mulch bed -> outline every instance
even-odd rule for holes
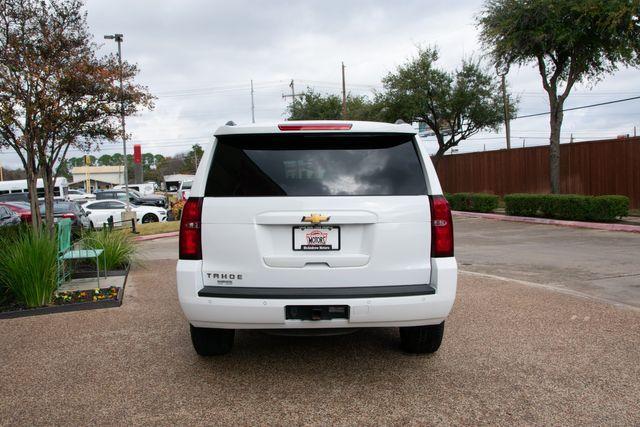
[[[108,288],[102,289],[84,290],[66,291],[54,293],[51,304],[56,305],[73,304],[77,303],[92,302],[110,300],[117,300],[120,287],[115,287],[113,286]]]

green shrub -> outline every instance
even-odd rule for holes
[[[133,241],[129,234],[118,230],[110,231],[106,228],[99,231],[96,231],[86,234],[82,241],[83,248],[88,249],[104,249],[104,254],[100,256],[101,269],[104,261],[108,270],[121,269],[125,268],[135,260],[135,255],[136,249]]]
[[[571,195],[512,194],[504,197],[506,211],[507,215],[526,216],[539,216],[558,219],[584,221],[611,221],[628,214],[629,200],[626,196],[593,196]]]
[[[544,217],[568,220],[572,220],[585,221],[590,219],[590,197],[578,195],[544,195],[541,200],[540,211]]]
[[[505,208],[507,215],[520,216],[537,216],[541,208],[542,202],[544,195],[532,194],[510,194],[504,196]]]
[[[477,212],[493,212],[498,207],[499,201],[499,196],[482,193],[457,193],[453,194],[446,194],[445,196],[453,210]]]
[[[611,221],[624,216],[628,216],[629,212],[630,201],[628,197],[616,195],[604,195],[595,197],[592,199],[590,211],[591,218],[596,221]]]
[[[18,233],[11,239],[4,237],[0,243],[3,248],[0,252],[0,282],[2,287],[6,288],[19,304],[29,307],[36,307],[48,304],[52,294],[57,286],[57,247],[56,240],[49,237],[46,232],[35,233],[31,230],[25,230]]]

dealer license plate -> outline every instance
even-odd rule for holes
[[[335,251],[340,249],[340,228],[336,226],[301,226],[297,227],[293,227],[293,250],[298,251]]]

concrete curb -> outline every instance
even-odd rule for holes
[[[452,211],[453,215],[463,217],[471,217],[482,218],[505,221],[518,222],[537,224],[552,225],[576,228],[594,229],[599,230],[625,232],[640,233],[640,226],[624,224],[598,223],[594,223],[575,221],[569,221],[541,218],[514,216],[490,213],[482,213],[458,211]]]
[[[171,232],[159,234],[140,236],[134,238],[135,241],[147,241],[159,239],[164,238],[176,237],[179,236],[179,231],[174,231],[176,232]]]

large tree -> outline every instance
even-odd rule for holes
[[[384,91],[376,96],[376,102],[384,106],[383,113],[385,120],[392,121],[401,119],[408,123],[423,122],[430,128],[436,138],[439,148],[433,159],[436,164],[448,150],[456,146],[462,141],[483,130],[496,130],[504,120],[504,110],[499,81],[496,74],[485,71],[478,61],[463,60],[461,67],[454,71],[448,71],[437,67],[436,63],[439,57],[438,50],[434,48],[421,48],[416,56],[390,73],[383,79]],[[515,100],[510,103],[512,115],[515,110]]]
[[[102,154],[97,160],[98,165],[101,166],[111,166],[113,161],[112,156],[108,154]]]
[[[640,64],[640,26],[638,20],[640,13],[640,0],[490,0],[485,3],[484,8],[478,18],[482,43],[489,52],[496,66],[502,68],[514,64],[520,66],[534,63],[537,67],[542,80],[542,85],[548,96],[550,111],[550,188],[553,193],[560,192],[560,136],[565,102],[575,84],[581,82],[595,84],[605,75],[615,71],[620,66],[636,66]]]
[[[184,173],[191,173],[195,174],[200,161],[201,161],[204,153],[204,151],[200,144],[193,144],[191,150],[186,154],[185,161],[185,165],[189,171]]]
[[[342,120],[342,97],[334,94],[323,94],[315,92],[312,88],[308,88],[305,92],[297,96],[293,102],[288,106],[289,120]],[[378,113],[380,108],[365,96],[353,95],[349,93],[346,97],[347,118],[353,120],[375,120],[379,117]]]
[[[89,151],[104,141],[121,136],[120,114],[132,115],[142,107],[151,107],[152,98],[146,89],[132,82],[137,73],[137,66],[124,62],[121,68],[115,55],[97,57],[97,47],[89,33],[82,2],[78,0],[0,0],[0,143],[14,149],[23,163],[26,172],[35,229],[39,229],[40,221],[36,183],[39,176],[43,178],[46,222],[51,235],[54,231],[53,208],[54,181],[70,146],[83,151]],[[124,90],[119,91],[118,80],[121,76],[124,81]]]

